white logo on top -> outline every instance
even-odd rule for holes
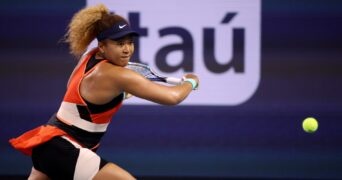
[[[126,26],[128,25],[126,24],[122,25],[119,25],[119,29],[122,29]]]

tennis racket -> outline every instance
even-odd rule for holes
[[[182,83],[182,79],[181,78],[169,77],[163,76],[157,73],[153,70],[147,65],[139,63],[133,62],[129,62],[126,68],[130,69],[140,74],[148,79],[152,81],[155,81],[162,82],[174,85],[177,85]]]

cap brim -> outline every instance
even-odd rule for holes
[[[132,30],[128,31],[124,31],[120,32],[108,37],[108,39],[110,39],[115,40],[120,39],[124,37],[129,35],[134,36],[139,36],[139,34],[135,31]]]

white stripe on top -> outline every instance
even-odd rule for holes
[[[95,124],[97,123],[90,122],[86,120],[81,118],[78,111],[77,106],[77,104],[66,102],[63,101],[57,113],[57,118],[58,118],[65,123],[72,125],[89,132],[105,132],[109,124],[110,123]]]

